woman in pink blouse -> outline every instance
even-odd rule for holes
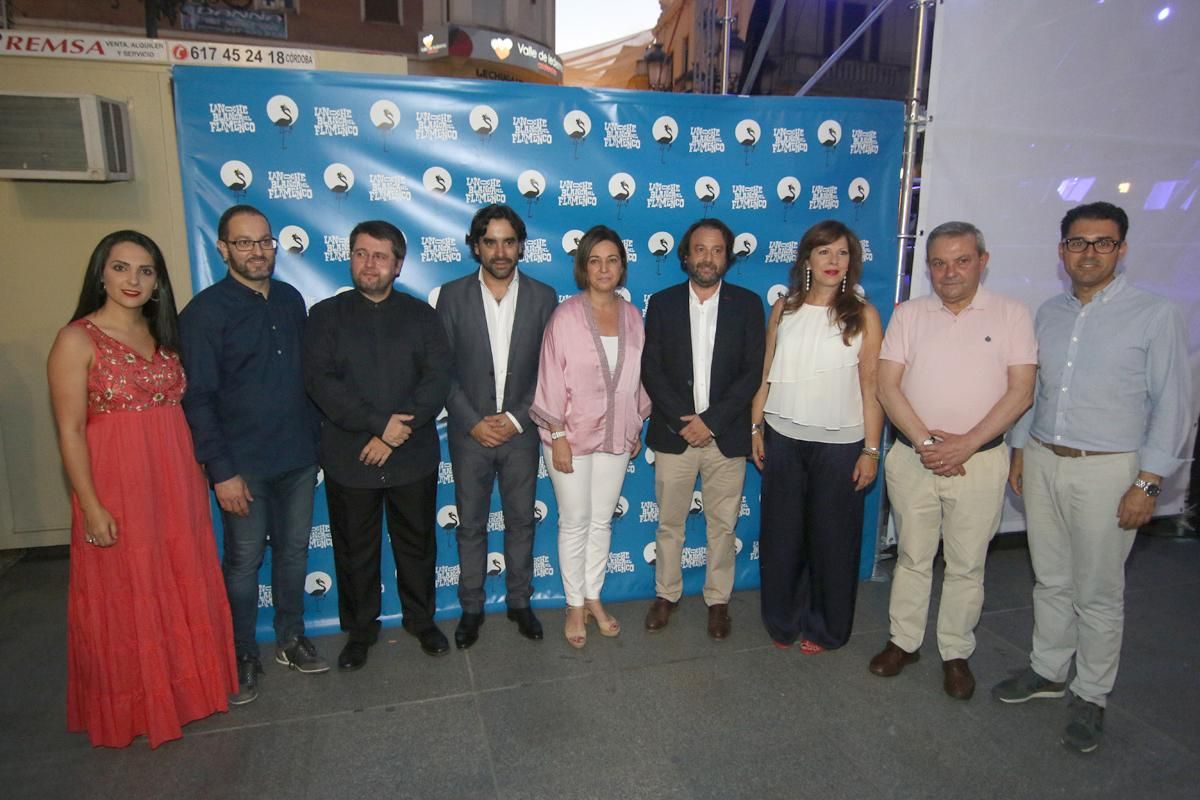
[[[568,607],[564,634],[571,647],[582,648],[586,642],[586,622],[594,619],[602,636],[617,636],[621,630],[618,621],[607,614],[600,602],[609,553],[612,515],[620,494],[628,462],[639,450],[643,420],[650,414],[650,402],[640,383],[640,366],[644,335],[641,313],[616,292],[626,278],[627,257],[619,234],[604,226],[595,226],[581,238],[575,256],[574,275],[581,292],[559,305],[547,324],[540,356],[538,384],[530,415],[539,427],[546,462],[557,500],[559,517],[559,563]]]

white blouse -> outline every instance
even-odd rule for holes
[[[830,319],[830,307],[803,305],[796,310],[783,316],[777,328],[774,354],[768,378],[769,387],[764,419],[776,432],[794,439],[832,443],[849,443],[858,441],[864,437],[864,415],[858,365],[862,341],[861,333],[853,337],[849,345],[844,344],[839,326]]]

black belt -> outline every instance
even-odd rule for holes
[[[994,448],[1004,443],[1004,436],[1000,435],[982,446],[975,452],[983,452]],[[911,441],[897,428],[894,432],[894,437],[896,441],[909,447],[915,449]]]

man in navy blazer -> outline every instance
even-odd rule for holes
[[[448,443],[453,466],[458,517],[457,539],[460,563],[459,594],[462,616],[454,634],[457,648],[466,649],[476,642],[484,619],[484,584],[487,553],[487,526],[493,484],[498,477],[505,528],[504,545],[507,615],[526,639],[541,640],[543,628],[530,608],[535,495],[540,441],[528,412],[533,399],[544,327],[558,301],[554,289],[517,270],[527,236],[525,224],[511,207],[493,204],[480,209],[474,216],[466,240],[481,268],[441,287],[437,304],[453,357],[451,387],[446,406],[448,413]]]
[[[722,280],[733,259],[733,232],[720,220],[708,218],[695,222],[682,237],[678,253],[688,281],[652,295],[645,318],[646,338],[642,360],[642,381],[653,403],[646,445],[654,451],[659,524],[656,534],[656,598],[646,616],[645,628],[654,633],[667,625],[682,593],[682,557],[686,519],[691,507],[697,474],[701,479],[701,493],[707,533],[706,579],[703,594],[708,609],[708,634],[718,641],[728,637],[731,626],[728,609],[734,578],[735,545],[734,528],[740,507],[747,458],[751,452],[751,401],[762,379],[765,335],[763,304],[756,294]]]

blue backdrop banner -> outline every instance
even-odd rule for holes
[[[308,72],[175,67],[174,80],[178,136],[194,290],[199,291],[226,274],[215,244],[217,219],[227,206],[244,201],[265,211],[280,241],[275,275],[300,290],[309,306],[349,287],[349,231],[359,220],[387,219],[405,231],[409,247],[398,288],[435,304],[438,286],[478,268],[464,239],[473,212],[489,202],[509,203],[529,226],[522,270],[554,286],[563,298],[575,292],[571,256],[580,233],[601,222],[620,232],[629,254],[627,298],[643,311],[650,294],[684,279],[675,245],[687,226],[700,217],[719,217],[735,231],[737,260],[725,278],[759,293],[766,307],[784,291],[800,237],[811,224],[830,217],[847,223],[863,240],[866,261],[862,286],[886,320],[890,314],[896,264],[896,206],[902,135],[902,106],[896,102],[815,98],[748,98],[569,88],[495,82]],[[645,449],[631,465],[614,518],[605,600],[654,596],[654,537],[657,519],[651,452]],[[331,539],[323,493],[319,487],[311,535],[305,618],[310,633],[334,633],[338,627]],[[458,615],[453,474],[440,421],[444,452],[438,475],[437,586],[438,617]],[[534,606],[561,605],[554,495],[543,466],[538,487]],[[738,522],[737,589],[758,587],[759,477],[750,466]],[[685,594],[698,593],[704,581],[705,547],[703,515],[698,491],[689,518],[684,558]],[[489,530],[488,609],[503,607],[503,518],[494,495]],[[864,577],[871,570],[878,513],[878,481],[867,500],[862,567]],[[401,615],[392,569],[384,569],[384,624],[397,624]],[[260,636],[270,639],[270,579],[260,581]]]

